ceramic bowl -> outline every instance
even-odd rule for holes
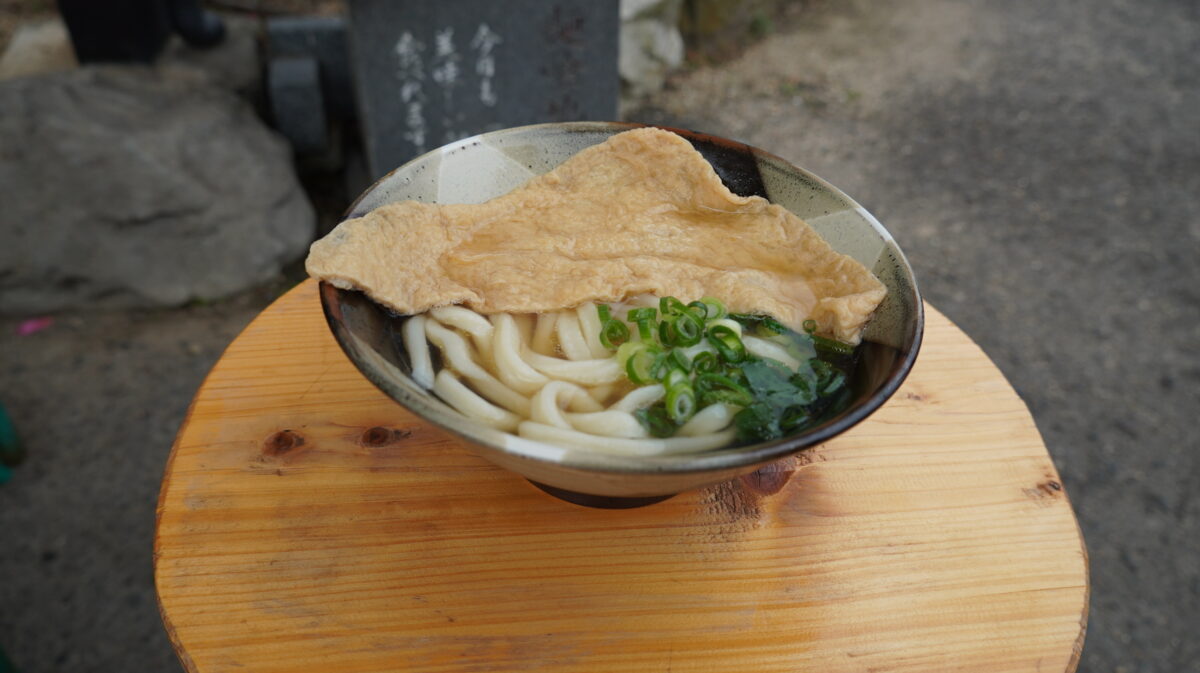
[[[694,488],[727,480],[824,442],[867,418],[895,392],[915,362],[924,328],[922,304],[910,265],[888,231],[866,210],[822,179],[767,152],[733,141],[679,129],[670,129],[689,140],[735,194],[761,196],[780,204],[808,222],[838,251],[852,256],[868,268],[887,286],[888,294],[864,334],[864,352],[854,381],[855,398],[841,414],[807,431],[774,441],[698,454],[635,458],[599,454],[536,443],[470,421],[411,380],[409,363],[399,341],[398,319],[361,293],[322,284],[320,298],[333,335],[360,372],[394,400],[418,416],[454,434],[465,447],[560,496],[586,503],[589,495],[603,498],[590,504],[638,504]],[[581,150],[639,124],[606,122],[582,122],[535,125],[496,131],[456,142],[413,159],[376,182],[351,207],[345,217],[358,217],[379,206],[401,200],[447,203],[479,203],[506,193],[535,175],[547,172]]]

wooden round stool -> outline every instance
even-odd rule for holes
[[[166,468],[158,509],[154,572],[164,623],[186,670],[194,672],[573,671],[589,673],[839,671],[1074,671],[1082,645],[1088,601],[1087,555],[1065,491],[1027,409],[989,359],[945,317],[928,307],[924,350],[906,383],[888,404],[853,430],[815,449],[740,479],[633,510],[590,509],[564,502],[457,446],[453,437],[420,421],[368,383],[345,358],[325,325],[313,281],[306,281],[267,309],[230,346],[195,397]]]

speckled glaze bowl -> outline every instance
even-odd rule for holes
[[[645,458],[610,456],[536,443],[470,421],[411,380],[410,366],[399,340],[399,320],[360,292],[340,290],[323,282],[320,295],[327,320],[338,343],[363,375],[409,411],[457,436],[465,447],[562,497],[588,503],[588,496],[601,496],[600,505],[641,504],[682,491],[727,480],[824,442],[867,418],[895,392],[915,362],[923,331],[923,307],[910,266],[890,234],[872,215],[840,191],[814,175],[764,151],[729,140],[678,129],[669,129],[688,139],[711,164],[727,186],[738,195],[759,195],[788,209],[812,225],[836,250],[853,257],[873,271],[889,291],[864,335],[865,350],[853,384],[857,395],[843,413],[805,432],[774,441],[699,454]],[[538,174],[547,172],[581,150],[641,124],[607,122],[579,122],[536,125],[496,131],[456,142],[418,157],[381,178],[353,203],[345,217],[358,217],[379,206],[403,200],[445,203],[479,203],[506,193]]]

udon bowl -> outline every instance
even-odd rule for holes
[[[679,129],[669,129],[688,139],[735,194],[762,196],[803,218],[837,250],[860,261],[885,284],[889,293],[864,332],[864,349],[852,383],[854,396],[843,412],[808,430],[773,441],[695,454],[648,457],[616,456],[536,443],[469,420],[412,380],[410,363],[400,341],[397,317],[361,293],[322,283],[320,297],[332,334],[353,363],[368,380],[413,414],[452,433],[466,448],[561,497],[589,504],[639,504],[694,488],[725,481],[820,444],[858,424],[883,405],[902,383],[916,359],[923,331],[922,303],[910,266],[889,232],[867,211],[832,185],[770,153],[733,141]],[[607,122],[581,122],[534,125],[497,131],[462,140],[421,155],[383,177],[358,198],[345,215],[356,218],[386,203],[407,200],[442,203],[480,203],[508,192],[535,175],[547,172],[579,151],[640,124]]]

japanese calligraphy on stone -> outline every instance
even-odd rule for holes
[[[486,23],[479,23],[471,36],[458,35],[454,27],[437,28],[425,40],[409,31],[401,32],[394,46],[395,72],[399,84],[398,93],[403,110],[404,127],[403,138],[412,144],[418,153],[473,133],[462,127],[464,116],[461,110],[475,101],[487,107],[495,107],[500,100],[496,85],[496,55],[504,40]],[[430,128],[436,126],[427,117],[432,95],[439,98],[442,130],[441,137],[431,138]],[[475,75],[474,84],[464,77],[464,67]]]

